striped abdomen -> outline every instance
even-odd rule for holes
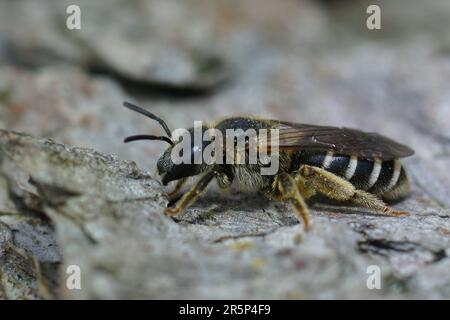
[[[330,151],[325,153],[300,152],[296,161],[298,165],[305,164],[323,168],[349,181],[358,189],[372,193],[388,201],[392,201],[402,198],[409,190],[408,180],[404,169],[399,159],[384,161],[378,159],[374,161],[363,159],[359,159],[355,156],[339,155]]]

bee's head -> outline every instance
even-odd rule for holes
[[[203,162],[202,151],[211,142],[205,141],[200,141],[196,144],[194,137],[194,128],[186,130],[185,135],[182,135],[179,140],[169,147],[158,160],[157,165],[158,172],[161,177],[161,182],[165,185],[172,181],[191,176],[197,175],[204,171],[208,166]],[[204,131],[208,128],[202,127],[202,137]],[[187,138],[189,140],[183,145],[183,140]],[[195,159],[199,159],[199,161],[195,161]]]
[[[159,122],[168,136],[139,135],[127,137],[123,142],[129,142],[139,140],[158,140],[166,142],[170,145],[158,160],[157,165],[158,173],[161,178],[161,182],[165,185],[172,181],[187,177],[196,175],[202,172],[206,169],[207,165],[202,162],[198,163],[195,159],[203,159],[202,155],[202,151],[210,142],[201,140],[197,146],[194,136],[194,128],[186,130],[185,134],[181,135],[179,140],[175,142],[171,139],[171,133],[168,127],[164,121],[150,112],[128,102],[124,102],[124,106]],[[182,144],[183,142],[188,142],[189,139],[185,141],[183,140],[190,137],[190,144]],[[202,126],[202,138],[204,132],[207,128]],[[188,152],[188,154],[184,154],[184,152]]]

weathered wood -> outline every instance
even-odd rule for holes
[[[163,6],[168,2],[154,0],[122,10],[121,1],[111,1],[108,7],[97,1],[84,1],[83,28],[76,37],[56,29],[65,13],[63,0],[30,9],[31,0],[0,5],[0,117],[0,157],[0,298],[402,298],[450,298],[450,128],[448,81],[450,77],[448,46],[450,23],[449,1],[413,2],[420,15],[409,17],[389,1],[382,1],[382,31],[365,30],[365,1],[336,4],[331,11],[315,2],[293,0],[275,1],[264,0],[228,1],[191,0],[175,2],[176,11]],[[414,148],[417,153],[404,161],[412,182],[411,196],[393,207],[411,212],[409,217],[391,218],[356,208],[311,202],[311,231],[306,234],[288,205],[270,202],[257,195],[235,191],[223,195],[214,187],[182,215],[171,220],[162,213],[167,203],[166,191],[153,176],[154,164],[166,145],[149,141],[124,146],[123,138],[132,134],[161,134],[161,127],[121,106],[124,100],[135,101],[165,119],[171,128],[192,126],[194,120],[214,121],[217,117],[246,114],[297,122],[350,127],[378,132]],[[80,266],[82,290],[68,290],[66,269],[72,265]],[[381,267],[381,290],[368,290],[368,269],[372,264]],[[200,68],[187,52],[205,57],[219,56],[217,69]],[[140,37],[126,32],[136,28],[106,23],[102,16],[111,22],[131,20],[144,29]],[[100,77],[86,70],[99,61],[113,75]],[[153,55],[172,51],[173,56],[151,60],[152,72],[148,75],[141,66]],[[155,17],[155,7],[166,8],[166,18]],[[126,44],[127,48],[114,52],[118,44]],[[412,11],[412,0],[403,0]],[[217,86],[227,77],[228,86]],[[119,11],[122,19],[110,18]]]

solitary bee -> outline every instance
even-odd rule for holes
[[[384,201],[389,202],[399,200],[406,196],[409,190],[409,183],[404,169],[399,159],[413,154],[414,150],[376,133],[368,133],[353,129],[293,123],[282,121],[236,117],[224,119],[212,126],[202,126],[202,132],[214,128],[225,133],[226,129],[256,130],[267,129],[277,129],[278,139],[279,169],[274,175],[261,175],[261,163],[251,164],[222,163],[224,164],[188,163],[175,164],[171,157],[172,150],[180,142],[172,140],[170,130],[164,121],[150,112],[125,101],[124,106],[157,121],[165,131],[166,136],[140,135],[127,137],[124,142],[140,140],[161,140],[170,145],[156,163],[163,185],[178,180],[176,188],[168,195],[173,198],[178,194],[188,177],[203,174],[197,183],[172,206],[165,209],[165,214],[171,216],[177,215],[194,202],[204,191],[210,182],[215,178],[220,188],[229,188],[233,182],[243,189],[258,191],[271,200],[291,202],[299,219],[303,221],[305,229],[308,229],[308,210],[305,200],[317,194],[321,194],[335,201],[348,202],[361,207],[366,207],[386,215],[395,216],[407,215],[407,212],[396,211],[387,206]],[[204,149],[209,142],[203,140],[199,146],[191,139],[190,155],[192,159],[199,152]],[[187,132],[192,136],[195,128],[190,128]],[[270,141],[265,147],[271,148]]]

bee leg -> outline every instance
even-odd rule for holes
[[[381,212],[387,215],[394,216],[399,217],[397,216],[402,216],[409,215],[409,213],[405,211],[398,211],[394,210],[386,205],[385,202],[380,199],[374,195],[364,191],[360,190],[355,190],[355,193],[351,200],[354,204],[373,209],[379,212]]]
[[[210,171],[201,178],[198,181],[192,188],[192,189],[185,193],[181,198],[174,208],[167,208],[164,213],[169,216],[173,216],[177,215],[194,202],[203,192],[211,181],[215,176],[217,174],[213,171]]]
[[[299,189],[299,191],[302,196],[304,200],[306,200],[310,198],[316,194],[317,192],[316,190],[311,184],[307,183],[306,179],[301,175],[297,173],[294,173],[294,179],[296,182]]]
[[[297,213],[298,218],[303,220],[305,230],[309,229],[308,209],[306,204],[301,194],[298,186],[296,182],[293,177],[286,173],[280,173],[275,180],[275,187],[277,191],[276,193],[270,196],[272,199],[288,201],[292,204]]]
[[[407,212],[397,211],[390,208],[380,199],[374,195],[364,191],[356,189],[352,184],[344,179],[333,174],[321,168],[306,165],[302,165],[298,171],[298,174],[304,178],[307,185],[331,199],[339,201],[349,201],[356,205],[376,210],[385,214],[395,216],[407,215]]]
[[[188,179],[187,177],[185,178],[181,178],[183,179],[178,180],[177,184],[174,189],[174,190],[168,193],[169,198],[172,198],[178,194],[181,189]]]
[[[181,199],[183,195],[181,194],[179,194],[171,198],[169,198],[169,203],[168,201],[167,207],[172,207]]]

